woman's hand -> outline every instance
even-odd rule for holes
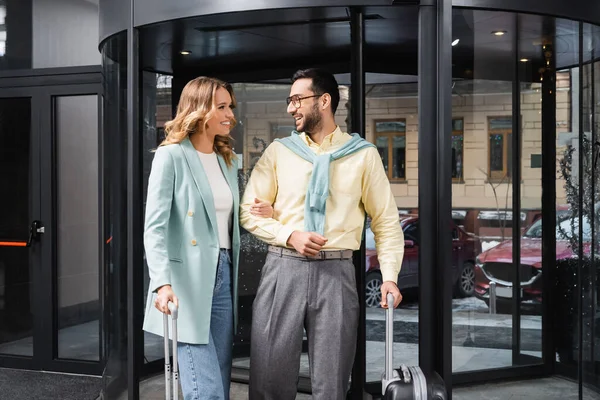
[[[270,203],[264,202],[255,197],[254,203],[250,208],[250,213],[255,216],[260,217],[267,218],[271,218],[273,215],[273,208]]]
[[[168,302],[173,302],[177,308],[179,306],[177,297],[174,293],[170,285],[164,285],[158,289],[156,298],[154,304],[157,309],[163,313],[170,314],[168,307]]]

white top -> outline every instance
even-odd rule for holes
[[[231,249],[231,232],[233,213],[233,196],[230,188],[221,169],[215,152],[208,154],[197,152],[202,163],[210,184],[213,196],[216,213],[218,230],[219,248]]]

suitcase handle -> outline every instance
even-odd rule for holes
[[[387,295],[387,301],[388,307],[386,310],[386,318],[385,361],[385,379],[389,381],[393,379],[393,322],[394,300],[393,294],[389,293]]]
[[[170,400],[172,399],[177,400],[179,393],[179,385],[177,347],[177,341],[178,333],[177,329],[178,307],[172,302],[168,302],[168,308],[171,314],[172,323],[173,365],[171,369],[169,349],[169,333],[168,314],[164,313],[163,316],[164,341],[165,363],[165,399]]]
[[[171,313],[172,318],[173,320],[177,320],[178,316],[178,307],[172,302],[168,302],[168,308]]]

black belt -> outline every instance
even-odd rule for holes
[[[280,256],[286,256],[310,260],[316,260],[351,259],[353,255],[353,250],[324,250],[320,251],[317,255],[313,256],[305,256],[293,249],[289,249],[277,246],[269,245],[268,248],[268,252],[276,254]]]

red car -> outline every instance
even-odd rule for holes
[[[463,297],[473,296],[474,287],[474,270],[475,256],[481,252],[481,245],[477,238],[460,227],[453,223],[452,227],[453,247],[452,257],[453,283],[456,295]],[[417,215],[400,215],[400,222],[404,233],[405,245],[404,256],[401,270],[397,282],[399,289],[416,288],[419,284],[419,261],[418,257],[419,247],[419,220]],[[365,299],[367,307],[378,307],[381,300],[380,287],[382,283],[382,278],[379,268],[379,264],[375,247],[374,235],[368,224],[366,231],[366,272]]]
[[[475,296],[489,304],[489,286],[492,281],[496,283],[496,310],[500,313],[511,313],[513,291],[512,284],[514,272],[512,246],[514,242],[510,239],[504,241],[480,254],[476,259],[475,268]],[[521,239],[520,247],[521,251],[521,261],[519,270],[521,293],[521,310],[538,313],[541,311],[542,293],[542,219],[540,218],[527,228]],[[569,210],[558,210],[557,213],[556,246],[556,260],[563,260],[575,257],[567,238],[573,235],[573,230],[578,231],[578,220],[571,220]],[[584,251],[589,252],[589,243],[591,239],[591,225],[584,219],[583,231],[584,235]]]

